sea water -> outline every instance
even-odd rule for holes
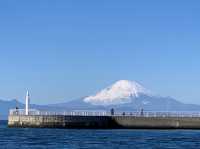
[[[100,129],[101,130],[95,129],[49,129],[27,128],[7,128],[7,121],[0,121],[0,148],[11,149],[30,149],[34,148],[43,149],[61,149],[65,148],[74,149],[110,149],[126,149],[143,148],[147,149],[166,148],[184,148],[188,149],[195,148],[200,148],[200,130],[141,130],[121,129],[117,130],[111,129],[106,130]]]

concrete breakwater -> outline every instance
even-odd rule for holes
[[[10,115],[8,119],[8,126],[11,127],[26,127],[47,128],[98,128],[110,129],[121,128],[129,128],[133,129],[137,128],[150,129],[200,129],[200,117],[163,117],[159,116],[155,117],[131,116],[123,116],[125,115],[117,116],[111,116],[113,115],[107,116],[85,116],[73,115],[75,116],[69,115]]]
[[[73,111],[66,111],[61,113],[57,112],[49,111],[42,111],[35,109],[30,109],[30,98],[29,93],[27,90],[25,109],[20,109],[17,107],[14,109],[10,109],[8,120],[8,127],[21,127],[56,128],[102,128],[106,129],[123,128],[134,128],[157,129],[200,129],[200,113],[195,111],[187,112],[168,112],[156,111],[158,112],[148,111],[144,112],[142,108],[140,112],[127,111],[125,112],[117,112],[117,114],[113,108],[109,111],[111,112],[105,111],[81,111],[77,110]]]

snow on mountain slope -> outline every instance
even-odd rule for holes
[[[113,85],[104,89],[95,95],[84,98],[84,102],[89,103],[95,105],[106,105],[104,106],[111,105],[115,105],[119,104],[130,103],[134,98],[138,98],[141,95],[150,95],[151,93],[141,85],[138,83],[134,81],[122,80],[120,80]]]

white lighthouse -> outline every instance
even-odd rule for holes
[[[29,91],[27,91],[26,98],[25,97],[26,102],[25,109],[25,114],[28,115],[29,114],[29,110],[30,98]]]

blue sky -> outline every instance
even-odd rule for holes
[[[139,82],[147,88],[158,94],[165,96],[172,96],[183,102],[200,104],[200,32],[199,28],[200,24],[200,1],[169,0],[165,1],[155,0],[129,0],[125,1],[111,0],[103,0],[99,1],[89,0],[76,0],[42,1],[36,0],[32,1],[22,0],[9,0],[0,2],[0,99],[10,99],[17,98],[22,102],[26,92],[26,88],[30,90],[32,102],[41,104],[61,102],[92,94],[101,89],[121,79],[135,80]]]

